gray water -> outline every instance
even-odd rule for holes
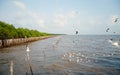
[[[59,36],[30,43],[29,42],[29,46],[30,52],[26,52],[26,46],[24,45],[17,46],[1,49],[0,50],[0,75],[12,75],[11,73],[12,71],[9,69],[13,69],[13,74],[14,75],[25,75],[25,74],[28,69],[28,75],[31,75],[30,67],[26,65],[29,63],[32,68],[33,74],[36,75],[120,75],[120,36],[116,35],[112,36],[112,35],[70,35],[61,35],[63,36]],[[26,54],[28,54],[28,62],[26,59]],[[114,40],[109,40],[112,39]]]

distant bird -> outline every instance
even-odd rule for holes
[[[111,29],[107,28],[106,31],[107,32]]]
[[[117,32],[112,32],[115,34]]]
[[[76,31],[76,36],[78,33],[78,31]]]
[[[113,21],[116,22],[118,21],[118,18],[117,18]]]
[[[110,40],[113,41],[112,37]]]

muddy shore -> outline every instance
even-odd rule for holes
[[[10,39],[0,40],[0,48],[3,48],[13,46],[22,44],[35,41],[45,39],[52,37],[54,36],[42,36],[40,37],[36,37],[24,38]]]

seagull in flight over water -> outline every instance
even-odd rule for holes
[[[76,31],[76,36],[78,33],[78,31]]]
[[[106,31],[107,33],[109,30],[109,28],[107,28]]]

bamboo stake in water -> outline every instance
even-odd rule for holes
[[[10,64],[10,75],[13,75],[13,61],[11,59]]]
[[[30,52],[28,45],[26,45],[26,49],[27,47],[26,52],[26,65],[27,63],[26,70],[26,75],[28,75],[28,66],[30,68],[31,74],[32,75],[33,75],[33,72],[31,64],[30,66],[29,57],[29,50]]]

